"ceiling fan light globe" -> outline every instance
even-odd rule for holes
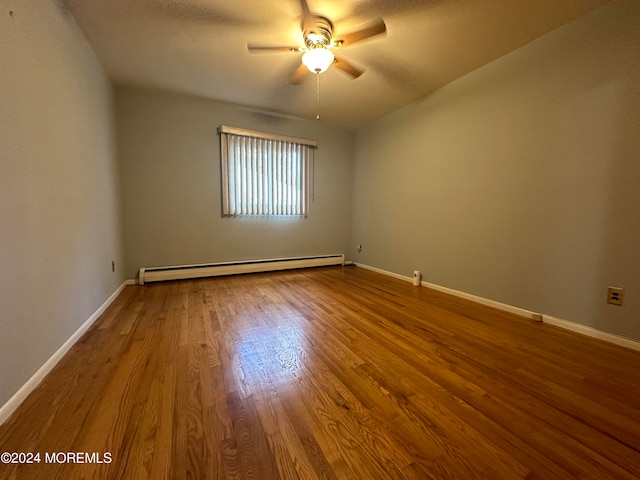
[[[319,74],[327,70],[334,61],[335,57],[331,51],[325,48],[313,48],[303,53],[302,60],[303,64],[313,73]]]

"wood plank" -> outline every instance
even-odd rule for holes
[[[459,479],[463,478],[582,479],[640,479],[640,353],[543,324],[528,321],[494,309],[357,268],[331,267],[316,269],[128,286],[0,429],[0,451],[112,453],[111,464],[72,464],[0,465],[0,480],[19,478],[186,479]]]

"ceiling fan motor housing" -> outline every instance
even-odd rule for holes
[[[313,18],[314,19],[303,26],[303,33],[306,46],[310,49],[320,47],[318,46],[329,47],[331,44],[333,26],[330,20],[324,17],[317,16]]]

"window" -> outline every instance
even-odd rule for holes
[[[318,146],[316,141],[263,133],[230,127],[222,125],[218,128],[221,138],[222,206],[223,216],[274,216],[278,215],[299,216],[307,216],[309,208],[310,170],[314,150]]]

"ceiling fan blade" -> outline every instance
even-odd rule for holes
[[[271,46],[261,45],[247,44],[247,46],[249,53],[266,53],[289,52],[299,52],[301,48],[292,46]]]
[[[386,25],[383,19],[379,18],[371,23],[366,27],[354,32],[339,36],[339,40],[336,41],[342,46],[346,46],[386,32]]]
[[[304,64],[300,63],[300,64],[296,70],[289,83],[292,85],[299,85],[306,77],[310,72],[306,66]]]
[[[309,8],[308,4],[306,0],[300,0],[300,4],[302,12],[303,22],[305,22],[312,17],[312,14]]]
[[[357,68],[348,62],[341,58],[336,56],[335,59],[335,64],[334,62],[335,67],[343,71],[349,75],[354,79],[358,78],[364,71]]]

